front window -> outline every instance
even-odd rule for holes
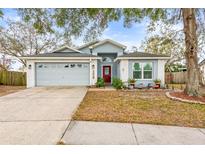
[[[134,65],[133,78],[138,79],[142,79],[142,67],[140,63],[135,63]]]
[[[136,79],[152,79],[152,63],[150,62],[146,63],[134,63],[133,68],[133,78]]]
[[[143,75],[144,79],[152,79],[152,63],[144,63],[143,71]]]

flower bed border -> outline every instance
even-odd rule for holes
[[[172,100],[183,102],[188,103],[196,104],[200,104],[205,105],[205,102],[197,101],[190,100],[186,99],[178,98],[180,97],[175,97],[170,95],[170,92],[167,92],[165,93],[166,97],[167,97]]]

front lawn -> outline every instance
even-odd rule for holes
[[[17,91],[25,89],[25,86],[8,86],[0,85],[0,96],[2,96],[12,93],[17,92]]]
[[[123,122],[142,123],[152,124],[173,125],[181,126],[200,127],[205,127],[205,105],[195,104],[191,104],[174,101],[167,98],[164,91],[88,91],[83,101],[76,112],[73,117],[74,120],[97,121]]]

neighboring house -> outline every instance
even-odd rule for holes
[[[123,82],[127,82],[129,78],[133,78],[137,79],[136,84],[142,83],[146,85],[153,82],[154,79],[160,79],[162,85],[164,85],[165,79],[164,70],[164,66],[169,57],[165,55],[159,55],[141,52],[125,53],[126,46],[112,40],[108,39],[101,41],[95,41],[84,45],[76,49],[66,46],[52,52],[53,53],[48,53],[42,54],[23,57],[21,58],[26,60],[27,64],[27,87],[42,86],[51,86],[84,85],[95,85],[98,77],[102,77],[108,83],[112,83],[112,77],[120,78]]]
[[[203,84],[205,84],[205,59],[203,60],[199,63],[200,72],[201,82]]]

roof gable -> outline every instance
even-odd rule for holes
[[[85,44],[77,48],[79,50],[86,48],[95,44],[101,41],[97,40],[95,41],[93,41]]]
[[[121,48],[125,49],[126,47],[126,46],[122,44],[117,42],[110,39],[106,39],[104,40],[99,42],[91,46],[94,48],[95,48],[102,45],[106,43],[109,43]]]
[[[69,52],[74,53],[72,52],[77,53],[75,52],[80,53],[82,52],[78,50],[68,46],[64,46],[60,48],[53,51],[55,52],[52,53],[60,52],[71,53]]]

